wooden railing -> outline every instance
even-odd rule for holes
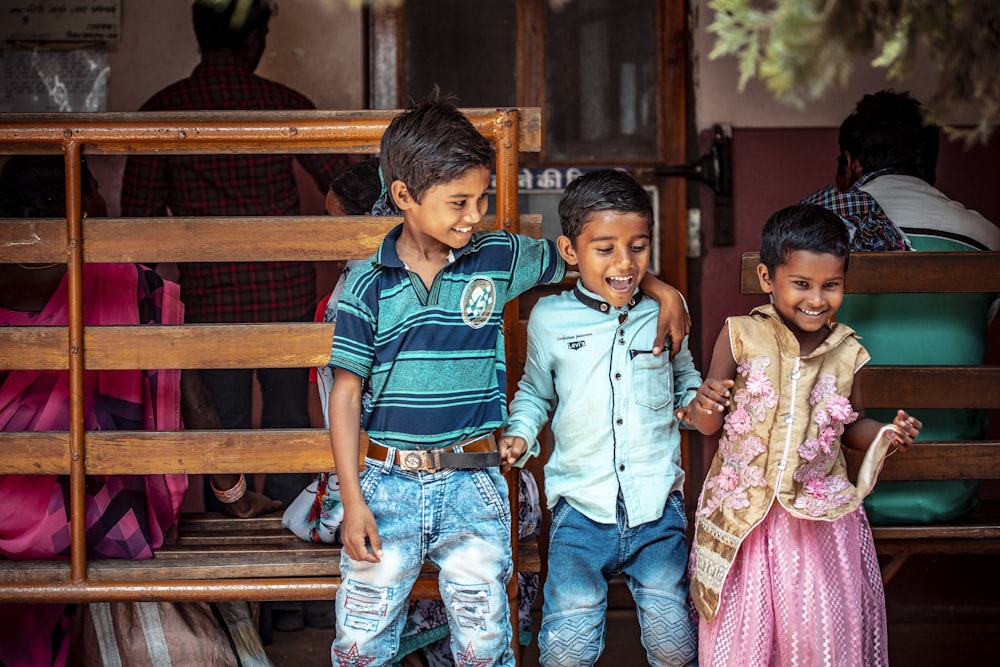
[[[81,156],[102,154],[191,153],[374,153],[394,111],[269,112],[19,115],[0,116],[0,154],[63,153],[66,162],[68,212],[65,220],[4,220],[0,226],[0,263],[67,263],[70,315],[67,327],[0,328],[0,369],[65,369],[70,373],[71,423],[69,432],[0,432],[0,474],[57,474],[70,476],[71,554],[69,561],[4,561],[0,578],[0,601],[41,602],[84,602],[102,600],[231,600],[332,599],[339,582],[339,556],[334,546],[305,544],[280,527],[279,516],[242,520],[202,517],[181,523],[177,542],[146,561],[88,560],[85,545],[84,476],[96,474],[315,472],[334,469],[328,433],[320,429],[86,432],[81,399],[85,369],[307,367],[326,364],[334,325],[309,323],[85,327],[82,323],[81,266],[86,262],[166,262],[274,260],[326,261],[368,256],[398,219],[349,217],[86,219],[81,215]],[[539,217],[519,217],[517,191],[518,152],[540,150],[539,109],[464,110],[471,122],[496,148],[496,213],[480,226],[540,236]],[[505,333],[512,367],[523,363],[524,347],[515,300],[505,311]],[[539,571],[537,546],[517,543],[515,524],[512,543],[516,571]],[[417,583],[415,596],[435,596],[436,580],[430,576]],[[508,594],[516,598],[515,576]]]

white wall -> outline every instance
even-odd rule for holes
[[[278,14],[270,21],[267,50],[257,71],[259,75],[288,85],[309,97],[319,109],[358,109],[364,106],[363,86],[362,25],[360,11],[348,9],[346,0],[280,0]],[[111,72],[108,99],[108,111],[134,111],[149,97],[164,86],[188,75],[198,62],[199,54],[190,19],[191,0],[122,0],[122,40],[110,45],[109,65]]]
[[[860,60],[855,65],[846,88],[828,91],[823,99],[807,104],[803,110],[775,101],[765,84],[752,78],[741,93],[738,89],[739,72],[737,59],[729,56],[711,60],[707,57],[714,45],[715,35],[706,31],[714,18],[706,0],[691,0],[691,29],[693,40],[693,73],[695,89],[696,122],[699,132],[717,123],[747,128],[792,127],[837,127],[850,112],[857,100],[865,94],[886,88],[909,92],[922,101],[928,100],[933,92],[936,75],[926,61],[917,64],[914,75],[902,81],[886,79],[884,68],[872,68],[867,60]],[[972,119],[948,118],[952,123],[968,122]]]

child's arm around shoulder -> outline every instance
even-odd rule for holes
[[[330,393],[329,404],[329,418],[332,449],[340,486],[340,495],[344,510],[344,516],[341,527],[341,539],[344,550],[351,559],[378,563],[382,554],[382,546],[374,516],[363,498],[359,482],[360,426],[362,380],[359,376],[346,370],[338,368],[334,372],[335,379]]]
[[[726,411],[730,404],[730,391],[734,384],[737,366],[732,353],[728,326],[724,326],[719,335],[713,350],[712,360],[706,378],[699,388],[693,400],[686,406],[677,410],[676,415],[679,420],[686,422],[705,435],[712,435],[721,428]]]
[[[640,286],[643,291],[660,304],[656,336],[653,347],[653,354],[658,355],[669,345],[669,357],[673,357],[680,351],[682,342],[691,330],[691,319],[684,298],[678,290],[669,284],[658,279],[647,272],[644,276]]]
[[[886,424],[865,416],[860,378],[856,374],[852,389],[850,399],[851,405],[859,416],[855,421],[845,427],[841,440],[842,444],[851,449],[866,451],[879,431]],[[891,424],[895,431],[892,444],[900,451],[906,451],[917,438],[922,427],[922,422],[900,408]]]

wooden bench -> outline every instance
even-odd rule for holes
[[[333,324],[308,323],[82,327],[79,274],[83,262],[291,261],[335,261],[370,255],[399,218],[349,217],[82,219],[80,207],[80,160],[83,155],[149,153],[377,153],[379,140],[395,111],[309,112],[5,115],[0,130],[0,154],[64,153],[67,167],[69,209],[65,220],[5,220],[0,226],[0,262],[68,262],[71,314],[69,327],[0,328],[0,369],[68,369],[72,406],[82,393],[84,369],[311,367],[327,363]],[[69,561],[4,561],[0,573],[0,601],[55,602],[162,600],[287,600],[332,599],[339,584],[339,548],[305,543],[280,526],[280,513],[243,521],[210,514],[182,517],[175,543],[158,550],[154,559],[137,561],[87,559],[85,547],[83,500],[85,474],[175,474],[312,472],[335,469],[327,431],[320,429],[277,429],[159,432],[131,431],[86,432],[80,407],[72,408],[70,432],[0,432],[0,474],[57,474],[70,476],[72,552]],[[496,148],[496,215],[483,220],[479,229],[497,228],[540,236],[540,217],[518,215],[517,180],[519,151],[540,151],[540,110],[536,109],[465,110],[471,121]],[[519,369],[524,357],[516,301],[507,305],[505,331],[510,367]],[[515,521],[512,543],[515,571],[538,572],[541,566],[535,541],[517,541]],[[437,581],[429,570],[413,590],[416,597],[437,596]],[[516,475],[510,475],[512,516],[517,517]],[[508,589],[516,628],[516,576]],[[519,372],[511,371],[508,391],[515,390]]]
[[[848,293],[954,293],[969,292],[1000,293],[1000,252],[894,252],[852,254],[845,288]],[[1000,367],[987,365],[965,367],[945,366],[867,366],[860,371],[865,408],[904,408],[919,417],[921,408],[997,410],[1000,406]],[[872,527],[878,554],[888,557],[882,571],[887,583],[912,554],[943,553],[1000,553],[1000,498],[984,498],[978,510],[949,523]],[[919,439],[907,453],[888,458],[878,479],[885,480],[1000,480],[1000,440],[928,442]],[[741,294],[761,294],[756,268],[760,260],[757,253],[744,253],[741,266]],[[849,468],[854,475],[862,457],[847,449]]]

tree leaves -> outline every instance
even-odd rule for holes
[[[910,74],[918,48],[926,50],[938,85],[930,100],[923,100],[932,121],[939,123],[951,136],[964,138],[967,142],[986,141],[1000,122],[1000,2],[985,0],[773,0],[766,9],[759,0],[709,0],[708,7],[715,14],[707,30],[717,38],[708,58],[735,57],[738,61],[740,90],[752,77],[762,80],[777,100],[801,107],[804,101],[819,99],[832,88],[845,85],[855,60],[868,57],[874,67],[886,69],[888,78],[900,80]],[[980,119],[972,129],[949,126],[945,119],[970,112]]]

